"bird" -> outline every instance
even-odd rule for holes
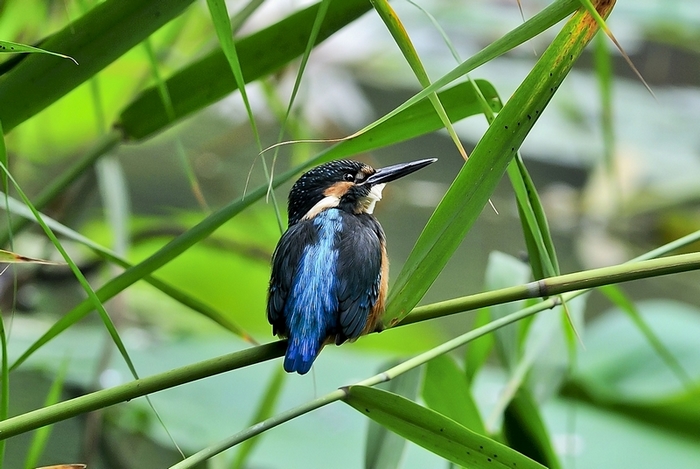
[[[375,169],[367,164],[352,160],[338,160],[319,165],[302,174],[292,187],[288,197],[288,229],[281,237],[273,253],[266,313],[274,335],[288,340],[283,364],[285,371],[302,375],[307,373],[323,347],[330,342],[340,345],[346,341],[354,341],[362,335],[382,329],[381,317],[384,311],[388,282],[388,264],[385,235],[382,227],[373,214],[376,203],[381,199],[385,184],[432,164],[437,158],[429,158]]]

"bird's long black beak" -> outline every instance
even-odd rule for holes
[[[437,161],[437,158],[430,158],[410,162],[397,164],[377,169],[376,172],[367,178],[366,183],[372,185],[390,182],[405,176],[425,167]]]

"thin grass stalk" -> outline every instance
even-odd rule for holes
[[[393,110],[354,134],[359,135],[381,124],[412,105],[427,97],[432,93],[441,89],[450,83],[461,78],[468,73],[491,60],[504,54],[548,29],[575,11],[579,6],[578,0],[556,0],[526,22],[517,27],[469,58],[397,107]]]
[[[2,381],[0,384],[0,420],[6,420],[9,414],[9,394],[10,390],[9,383],[8,337],[2,312],[0,310],[0,351],[1,355],[0,378]],[[4,137],[2,122],[0,120],[0,162],[4,167],[8,167],[8,157]],[[6,192],[9,185],[9,175],[4,171],[0,179],[4,190]],[[0,467],[3,466],[6,445],[4,441],[0,445]],[[17,276],[14,274],[14,292],[17,292]],[[8,196],[5,196],[5,208],[9,203]],[[12,243],[12,231],[8,230],[9,238]],[[7,215],[9,223],[9,211]]]
[[[348,385],[323,396],[279,414],[202,450],[172,466],[170,469],[183,469],[190,468],[246,440],[295,418],[342,399],[348,395]],[[383,372],[354,384],[354,386],[374,386],[380,383],[388,381],[416,368],[439,356],[449,352],[495,330],[540,312],[539,304],[505,316],[455,338],[403,362]]]
[[[134,378],[138,380],[139,376],[122,340],[108,313],[85,277],[67,252],[63,247],[52,230],[48,227],[39,213],[31,204],[19,185],[10,173],[6,166],[0,163],[0,168],[7,176],[26,205],[32,212],[45,234],[68,265],[74,276],[85,292],[88,297],[87,301],[97,310],[104,325]]]
[[[400,49],[406,61],[411,68],[418,81],[423,88],[429,87],[431,82],[426,70],[404,26],[396,13],[386,0],[370,0],[374,8],[379,15],[394,39],[395,42]],[[469,158],[436,92],[431,92],[428,97],[453,142],[465,161]]]
[[[121,140],[121,136],[118,131],[114,130],[99,138],[96,142],[82,157],[49,183],[34,199],[33,205],[40,212],[52,201],[81,176],[101,157],[107,154],[117,146]],[[29,220],[22,218],[14,219],[9,228],[0,234],[0,246],[6,245],[9,239],[11,233],[15,235],[29,224]]]

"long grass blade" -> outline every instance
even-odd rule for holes
[[[75,263],[63,247],[51,229],[48,227],[39,213],[33,206],[18,184],[12,176],[5,165],[0,164],[0,168],[4,171],[25,204],[32,212],[38,223],[46,235],[64,259],[80,284],[87,294],[88,298],[84,303],[91,304],[91,309],[95,308],[98,312],[109,334],[134,378],[138,378],[138,373],[112,321],[99,298]],[[74,323],[70,322],[64,326],[68,327]]]
[[[275,24],[251,35],[236,41],[236,50],[245,84],[275,71],[303,53],[307,45],[319,5],[317,4],[295,13]],[[177,72],[166,81],[178,120],[219,100],[237,89],[236,81],[224,52],[218,49]],[[126,139],[141,139],[161,130],[171,123],[155,88],[148,88],[120,114],[119,125]],[[346,0],[341,2],[332,2],[318,34],[317,44],[362,15],[371,8],[367,0]]]
[[[318,11],[314,20],[306,47],[302,55],[300,64],[284,115],[281,121],[280,128],[277,139],[277,143],[281,142],[284,136],[294,103],[300,87],[302,78],[312,50],[316,45],[321,27],[330,7],[331,0],[322,0],[319,5]],[[280,147],[276,147],[274,153],[272,161],[272,172],[267,167],[265,156],[261,155],[263,165],[270,189],[275,166],[277,159]],[[279,209],[275,197],[274,191],[270,190],[271,195],[280,228],[280,232],[284,232]]]
[[[624,293],[619,287],[612,285],[601,287],[599,290],[614,304],[624,311],[632,322],[644,336],[648,342],[668,368],[685,387],[689,391],[693,390],[696,386],[694,380],[688,373],[680,362],[666,346],[643,318],[634,304]]]
[[[176,287],[155,277],[149,275],[142,279],[176,301],[210,319],[250,343],[258,345],[251,335],[222,312]],[[115,252],[89,239],[47,216],[42,214],[45,223],[55,232],[71,240],[86,246],[102,258],[122,268],[127,269],[131,268],[132,264]],[[17,200],[8,196],[8,211],[36,223],[36,220],[30,210],[23,204]]]
[[[102,137],[80,158],[60,174],[55,177],[35,198],[34,202],[34,206],[38,211],[42,211],[45,207],[90,168],[98,159],[107,154],[119,143],[120,137],[115,130]],[[10,238],[10,233],[16,234],[27,226],[33,218],[30,219],[26,218],[13,219],[8,229],[4,230],[0,233],[0,245],[5,245]],[[7,162],[2,163],[7,166]],[[7,190],[2,191],[7,193]]]
[[[405,59],[413,71],[420,84],[424,88],[430,87],[431,83],[428,74],[405,28],[398,17],[396,13],[386,0],[370,0],[379,15],[389,30],[396,43],[399,47]],[[458,150],[464,159],[467,160],[467,154],[443,107],[436,93],[432,92],[428,96],[443,124]]]
[[[582,51],[597,30],[597,23],[584,11],[579,11],[569,20],[495,119],[475,148],[469,161],[465,164],[438,206],[423,231],[390,292],[384,324],[391,326],[407,315],[424,295],[478,216],[515,153]],[[604,14],[608,15],[613,4],[606,2]]]
[[[44,54],[29,54],[4,75],[0,88],[0,116],[6,133],[48,106],[93,76],[116,59],[141,42],[166,23],[181,14],[194,0],[172,0],[165,2],[155,2],[139,0],[108,0],[98,4],[85,14],[41,42],[42,49],[56,51],[75,58],[79,62],[80,67],[67,60],[48,60]]]
[[[207,4],[221,48],[225,56],[236,83],[236,87],[240,93],[246,110],[253,134],[258,144],[259,150],[263,150],[260,137],[245,86],[245,82],[239,58],[233,38],[231,25],[226,5],[223,0],[207,0]]]
[[[479,52],[463,62],[393,110],[354,134],[353,136],[359,135],[381,124],[407,108],[424,99],[432,93],[441,89],[450,83],[465,76],[469,72],[531,39],[554,25],[576,10],[579,5],[577,0],[556,0],[526,22],[509,32],[501,38],[493,42]]]

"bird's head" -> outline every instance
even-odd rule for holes
[[[288,205],[289,225],[291,226],[304,219],[310,219],[324,210],[337,207],[355,213],[372,213],[376,202],[381,199],[381,193],[386,183],[407,175],[436,161],[436,157],[375,169],[365,163],[349,160],[338,160],[320,165],[303,174],[292,187],[289,196]]]

